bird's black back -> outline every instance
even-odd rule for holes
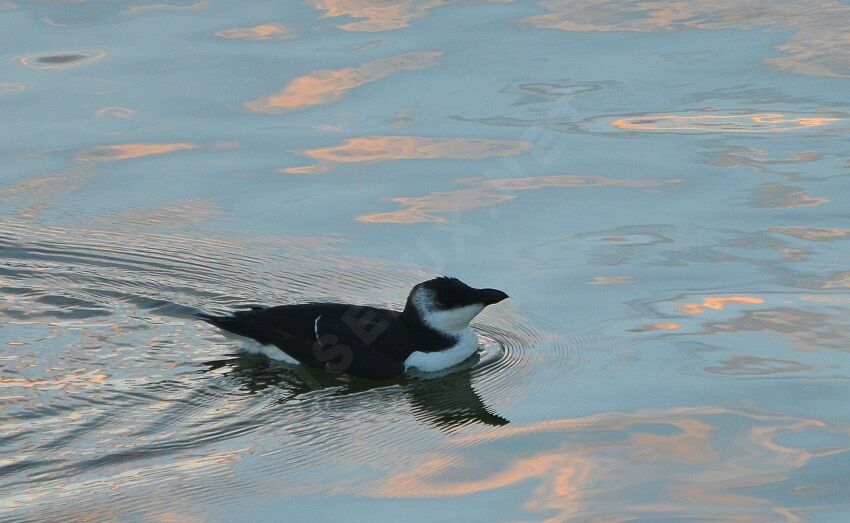
[[[228,316],[199,315],[202,319],[232,333],[254,339],[263,345],[274,345],[300,362],[315,367],[377,379],[390,377],[404,372],[403,361],[414,351],[438,351],[450,346],[456,341],[426,327],[421,321],[413,321],[398,312],[374,307],[331,303],[312,303],[308,304],[286,305],[241,311]]]

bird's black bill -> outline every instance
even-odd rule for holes
[[[508,295],[502,291],[495,289],[478,289],[476,292],[476,302],[485,304],[486,305],[491,305],[502,301],[508,298]]]

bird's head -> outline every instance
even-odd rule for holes
[[[456,334],[467,328],[469,324],[486,306],[497,303],[509,297],[507,294],[499,290],[489,288],[479,289],[471,287],[455,278],[447,277],[439,277],[417,284],[411,291],[408,297],[404,314],[408,316],[413,315],[423,322],[427,326],[439,332],[447,334]]]

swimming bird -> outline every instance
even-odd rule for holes
[[[412,288],[402,312],[367,306],[336,303],[312,303],[253,308],[222,316],[196,314],[199,318],[223,330],[257,343],[245,345],[245,350],[266,355],[271,359],[374,379],[385,379],[398,375],[411,368],[426,372],[434,372],[456,365],[473,355],[477,349],[477,336],[469,323],[487,306],[500,302],[509,296],[504,292],[489,288],[479,289],[471,287],[456,278],[442,276],[420,283]]]

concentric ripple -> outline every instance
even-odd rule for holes
[[[254,304],[288,303],[310,299],[355,301],[397,307],[411,285],[430,276],[423,272],[401,269],[381,260],[338,256],[329,247],[334,241],[321,238],[290,238],[257,243],[110,230],[77,230],[33,226],[24,222],[6,222],[0,229],[0,306],[7,343],[2,355],[0,433],[6,449],[0,489],[27,490],[27,499],[7,498],[8,507],[25,506],[29,515],[62,520],[74,504],[114,501],[116,485],[142,493],[152,488],[151,475],[131,471],[156,469],[159,479],[182,470],[203,471],[212,486],[227,469],[221,464],[246,458],[238,449],[249,446],[263,462],[256,464],[256,476],[298,474],[297,470],[342,462],[354,464],[397,459],[459,430],[487,430],[510,422],[510,406],[542,383],[530,377],[532,362],[551,358],[551,370],[562,376],[583,366],[582,344],[540,331],[508,306],[493,307],[475,326],[481,337],[480,355],[444,376],[408,376],[382,385],[307,369],[276,366],[264,359],[239,356],[237,343],[190,316],[198,310],[226,310]],[[375,445],[388,450],[385,456],[374,456]],[[169,474],[168,463],[178,466]]]

